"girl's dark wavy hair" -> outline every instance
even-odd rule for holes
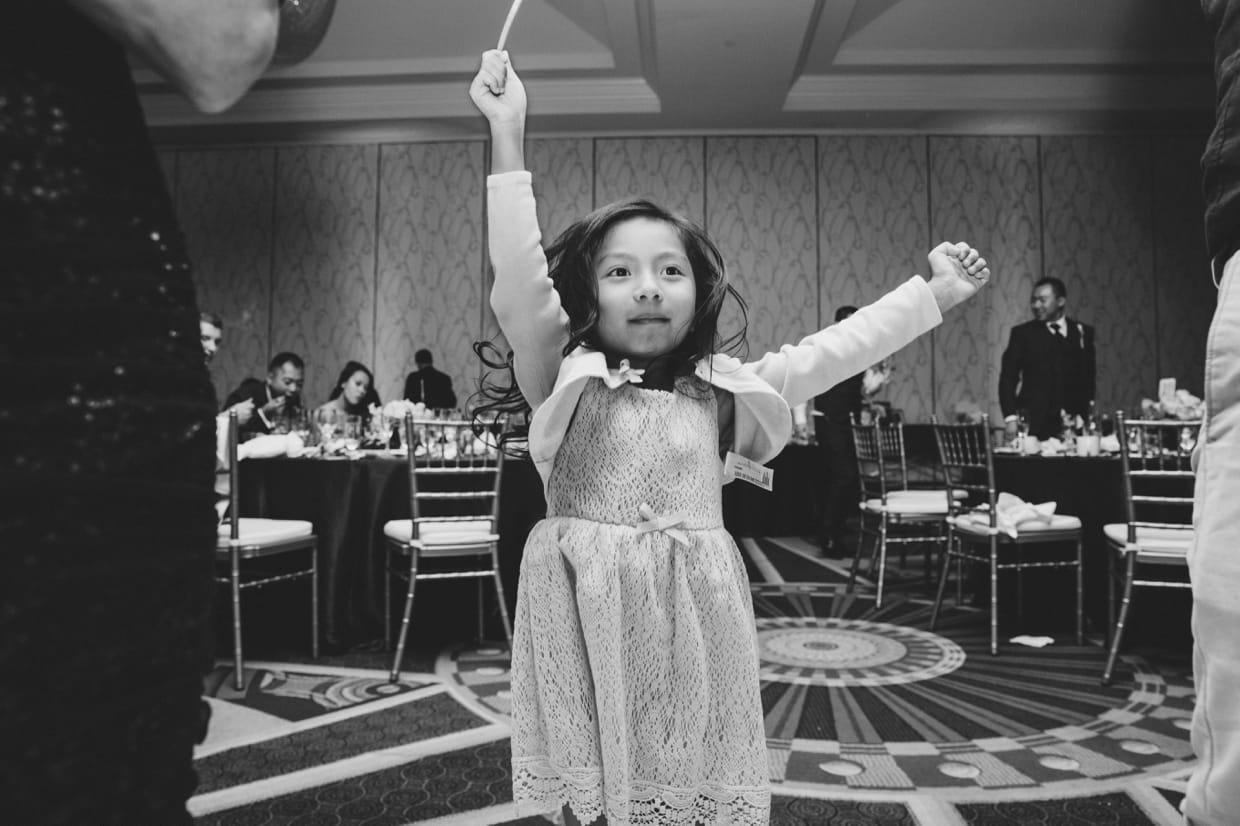
[[[570,225],[546,250],[549,272],[569,321],[569,337],[562,352],[565,357],[580,345],[598,350],[598,284],[594,266],[600,248],[608,232],[619,223],[638,218],[657,220],[672,226],[684,246],[694,278],[696,291],[695,310],[686,337],[674,350],[656,359],[672,378],[692,375],[699,360],[721,351],[740,356],[744,350],[747,325],[747,304],[727,279],[722,255],[701,227],[689,219],[645,199],[627,199],[603,206]],[[516,384],[511,350],[505,356],[491,341],[477,341],[472,348],[488,370],[474,399],[479,400],[474,415],[507,415],[510,422],[527,421],[530,408]],[[718,319],[727,298],[735,300],[741,314],[741,329],[723,339],[718,335]],[[508,455],[528,456],[524,445],[528,426],[515,425],[506,430],[500,441]]]

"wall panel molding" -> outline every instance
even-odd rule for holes
[[[881,395],[913,420],[951,413],[956,401],[973,400],[996,417],[998,362],[1012,326],[1027,319],[1030,287],[1042,274],[1062,277],[1069,286],[1070,314],[1099,328],[1099,404],[1132,408],[1166,374],[1200,394],[1204,335],[1215,301],[1202,242],[1198,160],[1202,139],[1140,135],[1022,136],[840,135],[565,137],[529,140],[527,147],[545,240],[600,204],[626,196],[648,196],[705,224],[750,306],[749,346],[753,356],[826,325],[840,304],[865,304],[926,267],[925,253],[939,240],[968,240],[990,260],[994,278],[984,295],[949,316],[942,327],[896,354],[894,381]],[[498,334],[487,300],[491,278],[485,244],[486,141],[472,139],[414,143],[264,146],[160,152],[193,259],[200,304],[226,316],[225,347],[212,370],[222,395],[246,375],[260,375],[273,350],[295,349],[308,359],[306,398],[311,405],[323,401],[344,360],[357,357],[376,370],[383,399],[398,395],[416,347],[431,347],[440,366],[453,375],[464,401],[481,371],[470,345]]]

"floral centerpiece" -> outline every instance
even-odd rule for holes
[[[415,418],[425,417],[427,408],[421,403],[414,403],[404,399],[392,400],[381,406],[372,404],[369,409],[372,439],[385,445],[394,445],[396,441],[393,437],[400,432],[406,415],[411,412]]]
[[[396,399],[388,402],[382,407],[382,415],[387,419],[402,422],[408,413],[412,413],[415,418],[425,417],[427,408],[421,403],[414,403],[406,399]]]
[[[1141,399],[1141,415],[1147,419],[1161,419],[1188,422],[1203,419],[1205,414],[1205,406],[1203,400],[1184,389],[1172,390],[1168,387],[1157,401],[1147,398]],[[1187,426],[1161,429],[1157,435],[1147,433],[1146,438],[1153,441],[1155,445],[1168,451],[1186,454],[1192,451],[1196,444],[1198,433],[1195,427]],[[1130,449],[1137,447],[1138,431],[1134,429],[1129,432]]]
[[[1144,397],[1141,402],[1142,415],[1147,418],[1166,418],[1184,421],[1203,418],[1205,410],[1203,400],[1183,388],[1163,396],[1156,401]]]

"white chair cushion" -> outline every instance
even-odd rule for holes
[[[895,499],[906,499],[910,500],[921,499],[927,499],[933,501],[946,500],[946,489],[937,488],[933,489],[918,489],[888,491],[888,501]],[[952,494],[954,499],[959,500],[967,499],[969,494],[966,490],[955,489]]]
[[[1173,555],[1186,554],[1194,536],[1191,528],[1179,529],[1166,528],[1138,527],[1136,533],[1136,547],[1138,551]],[[1120,547],[1126,547],[1128,538],[1128,523],[1111,523],[1104,526],[1103,530],[1107,538]]]
[[[418,545],[422,547],[441,545],[484,545],[498,540],[498,534],[492,533],[490,519],[444,522],[424,522],[420,524]],[[389,520],[384,526],[384,536],[402,543],[412,543],[413,520]]]
[[[280,520],[260,518],[244,518],[239,519],[239,539],[242,544],[269,544],[311,536],[314,528],[310,522],[299,520]],[[230,541],[230,523],[221,523],[218,528],[217,534],[218,538],[217,547],[228,548]]]
[[[941,491],[937,492],[937,496],[903,496],[898,493],[908,494],[919,493],[914,491],[906,491],[889,493],[885,508],[881,499],[871,499],[866,501],[864,505],[865,509],[877,513],[885,512],[890,514],[913,515],[911,514],[944,515],[948,514],[948,506],[945,493]]]
[[[1080,530],[1083,525],[1077,516],[1061,514],[1052,514],[1049,521],[1042,519],[1032,520],[1028,522],[1018,522],[1014,527],[1015,535],[1028,535]],[[957,530],[971,534],[986,535],[990,532],[988,515],[984,513],[969,513],[948,519]],[[1002,527],[994,529],[997,534],[1013,536],[1012,531]]]

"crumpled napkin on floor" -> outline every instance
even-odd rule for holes
[[[1008,640],[1011,643],[1040,648],[1054,643],[1054,638],[1047,636],[1018,635]]]
[[[1037,504],[1029,503],[1010,493],[1000,492],[996,499],[996,528],[1016,539],[1020,527],[1032,528],[1047,527],[1051,522],[1057,506],[1054,501]],[[984,505],[966,515],[969,521],[984,526],[989,526],[988,506]]]

